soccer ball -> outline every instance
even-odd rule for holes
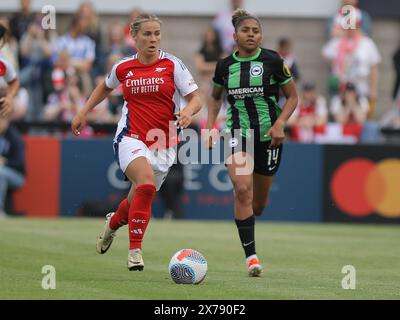
[[[202,254],[195,250],[191,249],[182,249],[174,254],[169,264],[169,272],[173,281],[178,284],[197,284],[201,283],[204,279],[206,275],[208,269],[207,262]]]

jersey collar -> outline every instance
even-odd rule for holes
[[[260,55],[262,50],[263,49],[259,48],[256,54],[252,56],[247,58],[243,58],[237,57],[237,53],[238,53],[237,51],[232,54],[233,58],[237,61],[240,62],[244,62],[251,61],[257,59]]]

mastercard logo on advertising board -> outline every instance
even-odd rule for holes
[[[400,218],[400,159],[396,158],[387,158],[378,162],[372,161],[366,158],[353,158],[353,159],[343,162],[333,173],[330,185],[330,192],[333,200],[338,208],[349,216],[362,218],[375,213],[386,218]]]

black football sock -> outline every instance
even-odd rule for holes
[[[255,254],[256,253],[255,248],[255,238],[254,236],[255,232],[254,233],[255,225],[255,219],[254,215],[253,215],[248,218],[244,220],[239,220],[235,219],[235,222],[239,232],[239,236],[242,244],[242,246],[245,252],[246,257],[248,257]]]

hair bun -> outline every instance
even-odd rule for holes
[[[236,31],[243,20],[249,19],[253,19],[256,20],[261,30],[261,24],[259,20],[256,16],[241,8],[237,8],[233,13],[232,18],[232,23],[235,30]]]
[[[235,29],[236,29],[238,22],[242,19],[240,18],[251,16],[251,14],[247,11],[245,9],[239,8],[233,12],[232,19],[232,23]]]

